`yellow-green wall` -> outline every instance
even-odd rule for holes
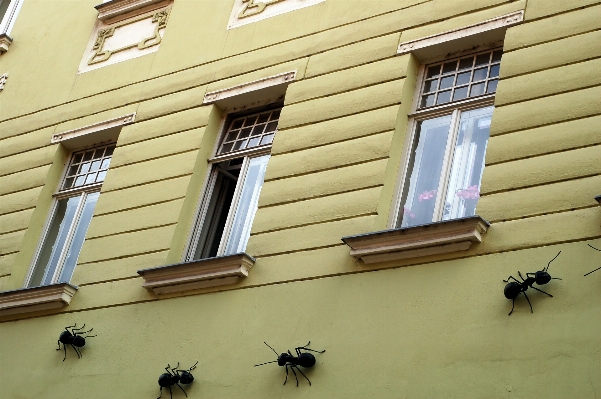
[[[97,15],[95,1],[25,0],[11,35],[15,39],[8,52],[0,56],[0,73],[10,73],[0,97],[0,291],[21,288],[68,154],[63,146],[49,144],[51,135],[136,111],[136,123],[122,127],[111,166],[71,282],[80,288],[66,309],[0,318],[0,398],[74,398],[151,397],[159,392],[156,380],[168,362],[188,366],[199,360],[195,383],[188,390],[190,398],[353,397],[594,398],[601,389],[601,272],[583,278],[583,274],[601,265],[601,255],[586,244],[601,248],[601,208],[592,198],[601,192],[601,0],[516,0],[333,0],[230,30],[225,30],[233,1],[176,0],[159,52],[81,74],[76,71]],[[412,40],[476,23],[518,10],[525,10],[524,22],[507,30],[478,213],[492,224],[482,243],[465,252],[396,261],[367,266],[351,257],[340,237],[387,229],[420,61],[410,55],[396,56],[398,42]],[[221,109],[201,103],[206,92],[297,69],[296,81],[289,85],[247,252],[258,259],[247,278],[237,284],[158,298],[144,289],[136,270],[180,262],[206,174],[207,161],[219,132]],[[314,386],[281,386],[285,372],[274,365],[251,367],[274,356],[263,341],[282,351],[310,341],[316,349],[327,349],[309,375]],[[539,270],[561,250],[550,272],[562,278],[544,286],[555,298],[529,291],[534,314],[522,296],[510,318],[511,301],[504,298],[502,279],[514,273]],[[65,363],[54,345],[62,328],[77,321],[97,330],[78,361],[70,349]]]

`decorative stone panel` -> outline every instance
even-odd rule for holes
[[[79,73],[85,72],[152,53],[158,51],[167,25],[173,1],[114,0],[98,6],[99,16],[85,51],[79,67]]]
[[[4,87],[8,78],[8,73],[3,73],[5,74],[0,75],[0,93],[4,88]]]
[[[235,0],[234,5],[227,28],[230,29],[258,21],[278,15],[320,3],[326,0]]]

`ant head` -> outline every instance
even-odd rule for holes
[[[85,344],[85,338],[77,335],[73,337],[73,341],[72,344],[77,347],[83,347]]]
[[[514,281],[509,283],[505,286],[504,290],[504,294],[507,299],[514,299],[522,292],[521,285]]]
[[[284,366],[289,360],[293,358],[293,356],[287,353],[281,353],[283,354],[279,355],[277,360],[278,366]]]
[[[194,377],[193,376],[190,372],[186,371],[181,371],[180,380],[181,383],[185,384],[189,384],[193,382],[194,381]]]
[[[552,278],[548,272],[544,271],[537,271],[535,274],[535,278],[536,284],[541,285],[543,285],[549,283]]]

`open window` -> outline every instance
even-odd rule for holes
[[[203,198],[198,218],[188,254],[188,260],[194,260],[234,254],[243,252],[249,239],[252,222],[258,206],[258,202],[271,147],[277,128],[281,106],[275,106],[262,111],[240,116],[233,115],[228,118],[215,156],[209,161],[212,165],[209,179]]]
[[[23,0],[0,0],[0,54],[6,52],[14,40],[9,36],[16,19],[18,13],[22,4]]]

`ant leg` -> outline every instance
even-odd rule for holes
[[[162,385],[160,388],[160,396],[156,399],[160,399],[162,396]]]
[[[514,277],[510,275],[507,279],[508,280],[502,280],[505,282],[509,282],[509,279],[513,279],[514,281],[520,283],[521,285],[521,282]]]
[[[285,382],[283,384],[284,386],[287,382],[288,374],[288,364],[286,364],[285,367],[286,371],[286,375]]]
[[[598,268],[590,272],[585,274],[584,276],[586,276],[592,273],[601,269],[601,267]]]
[[[172,399],[172,393],[171,386],[169,386],[170,394],[170,399]]]
[[[514,310],[515,303],[515,299],[514,297],[512,304],[512,309],[508,315],[510,316],[513,312]]]
[[[531,288],[532,288],[540,292],[544,293],[549,296],[552,297],[553,297],[552,295],[542,290],[538,289],[537,288],[532,286]]]
[[[311,382],[306,375],[302,372],[300,368],[297,367],[297,369],[301,374],[302,375],[306,378],[310,385],[310,386],[312,385]]]
[[[82,327],[78,328],[72,328],[72,331],[77,331],[81,330],[85,327],[85,323]]]
[[[520,271],[518,271],[518,274],[520,278],[524,281],[525,281],[525,280],[522,275]]]
[[[525,292],[522,293],[525,295],[525,296],[529,304],[531,309],[531,313],[533,313],[533,310],[530,302],[528,297],[527,296]]]
[[[299,382],[297,376],[297,375],[294,369],[296,367],[293,365],[291,365],[290,368],[295,376],[296,381],[297,385],[297,387],[299,386]]]
[[[65,361],[66,357],[66,346],[67,345],[63,344],[64,353],[64,357],[63,362]]]
[[[299,355],[300,357],[300,349],[301,349],[318,353],[324,353],[325,351],[326,350],[320,351],[319,351],[304,347],[299,347],[297,348],[296,348]]]
[[[60,340],[57,341],[58,345],[58,348],[56,349],[57,351],[60,350]]]
[[[81,354],[77,348],[77,347],[72,344],[71,345],[73,349],[74,349],[78,356],[78,358],[81,358]]]
[[[177,383],[176,384],[184,393],[187,398],[188,396],[184,389]]]
[[[75,333],[78,335],[82,335],[90,332],[94,329],[92,327],[90,330],[83,332],[79,332]]]

